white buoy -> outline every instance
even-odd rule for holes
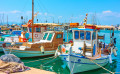
[[[40,48],[42,53],[44,53],[44,47],[42,45]]]
[[[113,49],[114,56],[116,57],[117,56],[116,49]]]
[[[112,63],[112,59],[111,55],[108,55],[109,59],[109,63]]]

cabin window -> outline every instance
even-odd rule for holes
[[[29,31],[32,32],[32,28],[29,28]]]
[[[92,38],[93,40],[96,39],[96,32],[93,32]]]
[[[84,31],[80,31],[80,39],[82,39],[83,41],[84,37]]]
[[[62,34],[57,34],[56,38],[62,38]]]
[[[23,31],[27,31],[27,27],[23,27]]]
[[[74,33],[75,39],[79,39],[79,31],[75,31]]]
[[[36,32],[40,32],[40,28],[36,28]]]
[[[44,40],[45,40],[48,34],[49,33],[45,33],[43,39]]]
[[[48,40],[50,41],[52,39],[53,33],[49,33],[49,35],[47,39]]]
[[[87,31],[86,32],[86,40],[90,40],[91,36],[90,38],[91,34],[90,36],[91,33]]]

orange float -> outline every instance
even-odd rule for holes
[[[65,48],[62,48],[62,52],[64,53],[66,51]]]

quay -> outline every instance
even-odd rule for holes
[[[10,73],[13,74],[55,74],[57,73],[53,72],[43,70],[30,67],[30,70],[29,70],[22,72]],[[7,73],[0,72],[0,74],[5,74]]]

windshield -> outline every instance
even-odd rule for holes
[[[48,40],[50,41],[52,39],[53,33],[50,33],[47,39]]]
[[[45,40],[48,34],[49,33],[45,33],[43,39],[44,40]]]

